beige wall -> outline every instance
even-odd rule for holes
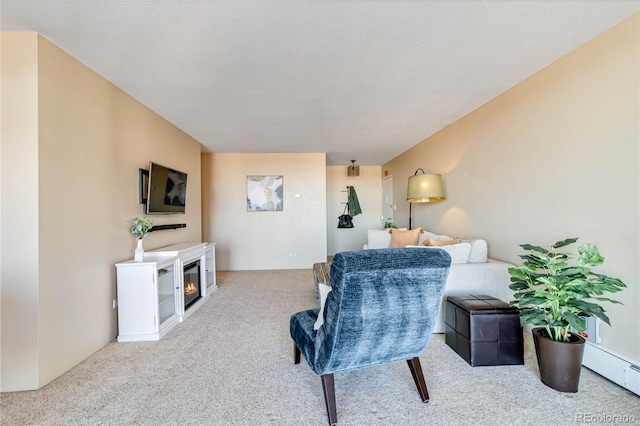
[[[333,256],[336,252],[361,249],[367,240],[367,229],[382,229],[383,224],[380,219],[381,213],[381,183],[380,166],[360,166],[360,175],[356,177],[347,177],[347,166],[327,166],[327,222],[328,254]],[[347,186],[354,186],[363,213],[353,218],[354,228],[342,229],[337,228],[338,218],[343,212],[348,197]]]
[[[384,165],[383,169],[394,175],[394,194],[406,193],[406,180],[419,166],[428,172],[442,173],[447,195],[446,201],[434,204],[414,205],[415,224],[436,232],[489,239],[490,256],[520,264],[518,244],[548,245],[564,238],[578,236],[581,242],[596,243],[606,260],[600,272],[622,278],[630,287],[616,297],[625,305],[606,306],[613,327],[602,326],[603,345],[636,361],[640,361],[640,277],[638,263],[640,256],[640,129],[639,88],[640,62],[640,15],[635,15],[451,125]],[[397,196],[398,218],[408,216],[408,204]]]
[[[203,175],[203,199],[207,201],[203,206],[203,239],[216,242],[216,261],[218,270],[309,269],[313,263],[326,260],[327,251],[326,212],[326,160],[324,154],[237,154],[216,153],[203,155],[202,165]],[[247,212],[247,194],[246,179],[247,175],[283,175],[283,212]]]
[[[2,247],[0,287],[1,312],[0,357],[1,364],[0,377],[1,390],[12,389],[14,383],[25,389],[35,389],[38,383],[38,341],[39,299],[38,236],[39,232],[38,205],[38,67],[37,48],[38,38],[35,33],[24,33],[18,34],[0,33],[1,83],[0,102],[2,107],[0,140],[1,158],[0,192],[2,197],[1,238],[0,243]]]
[[[66,371],[115,338],[117,334],[116,311],[110,306],[116,297],[114,263],[131,258],[136,244],[128,229],[131,217],[142,214],[142,205],[138,204],[138,169],[147,167],[149,160],[189,173],[186,215],[152,216],[155,224],[187,223],[186,229],[152,232],[145,240],[145,248],[150,249],[179,242],[200,241],[201,229],[200,144],[177,129],[45,39],[34,34],[2,33],[2,88],[11,87],[14,93],[2,91],[3,112],[20,105],[18,120],[28,120],[29,126],[13,126],[7,131],[4,123],[14,123],[3,118],[2,137],[2,391],[39,388]],[[7,66],[6,54],[12,54],[16,57]],[[36,134],[19,134],[27,128]],[[5,75],[5,66],[13,70]]]

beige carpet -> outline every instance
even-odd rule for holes
[[[41,390],[1,394],[1,425],[325,425],[327,420],[320,380],[304,362],[294,366],[288,326],[289,314],[317,305],[310,270],[237,272],[219,273],[219,288],[205,304],[158,342],[111,343]],[[632,416],[640,423],[640,398],[583,368],[579,393],[565,394],[551,390],[540,382],[529,335],[526,341],[526,364],[522,366],[471,367],[445,344],[443,335],[434,335],[421,359],[431,399],[427,405],[421,402],[406,363],[402,362],[335,375],[339,425],[572,425],[589,415]]]

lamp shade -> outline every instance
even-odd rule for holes
[[[353,165],[349,166],[348,165],[347,176],[353,177],[355,177],[359,176],[359,166],[356,166],[355,163],[356,160],[351,160],[352,164]]]
[[[442,184],[441,175],[437,174],[417,174],[408,178],[407,201],[411,203],[421,203],[445,200]]]
[[[352,177],[356,177],[359,176],[360,172],[359,171],[359,166],[351,165],[353,166],[348,166],[347,175],[348,176]]]

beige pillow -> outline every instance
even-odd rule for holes
[[[447,241],[439,241],[435,239],[431,238],[425,240],[423,244],[426,246],[445,246],[450,245],[457,244],[461,243],[461,237],[455,237],[454,239]]]
[[[391,236],[390,248],[403,248],[409,245],[417,245],[419,239],[419,235],[424,231],[420,228],[410,230],[390,229],[389,232]]]

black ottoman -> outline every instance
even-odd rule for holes
[[[445,342],[449,346],[472,366],[519,365],[524,364],[523,355],[523,332],[520,322],[518,309],[498,299],[484,295],[465,295],[461,296],[447,296],[445,307]]]

